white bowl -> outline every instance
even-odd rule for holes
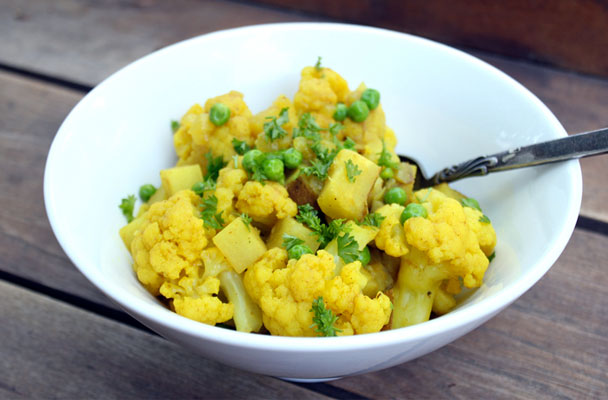
[[[297,23],[252,26],[203,35],[165,48],[132,63],[108,78],[81,100],[64,121],[53,142],[46,165],[44,188],[46,208],[53,229],[66,254],[90,281],[134,317],[163,336],[205,356],[245,370],[286,378],[319,380],[374,371],[400,364],[435,350],[474,329],[513,302],[543,276],[562,252],[573,230],[580,206],[582,186],[580,167],[577,161],[502,173],[463,181],[453,186],[479,200],[495,226],[498,237],[496,256],[486,275],[485,284],[455,310],[443,316],[412,327],[359,336],[332,338],[293,338],[240,333],[191,321],[167,310],[138,284],[131,267],[131,260],[117,233],[125,222],[116,205],[145,182],[159,183],[158,171],[176,163],[168,121],[179,118],[194,103],[233,89],[243,92],[252,112],[263,110],[278,94],[295,95],[301,69],[322,57],[322,63],[343,75],[353,89],[362,81],[380,91],[388,123],[399,136],[398,152],[422,160],[427,173],[476,156],[567,135],[557,119],[536,97],[508,76],[472,56],[435,42],[387,30],[341,24]]]

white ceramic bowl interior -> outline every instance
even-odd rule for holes
[[[452,186],[479,200],[499,235],[496,256],[486,275],[484,286],[451,313],[420,325],[397,330],[343,338],[291,338],[242,333],[200,324],[170,312],[138,284],[131,267],[131,260],[117,233],[125,221],[117,207],[121,199],[145,182],[160,183],[158,170],[172,166],[176,160],[168,121],[179,118],[193,104],[234,89],[240,90],[253,113],[264,109],[281,93],[292,98],[297,89],[301,69],[322,57],[322,63],[343,75],[353,89],[361,82],[379,90],[388,122],[399,138],[398,153],[416,157],[428,172],[483,154],[564,136],[564,129],[550,111],[530,92],[500,71],[471,56],[441,44],[405,34],[373,28],[339,24],[297,23],[253,26],[213,33],[172,45],[136,61],[108,78],[82,99],[65,120],[54,139],[46,165],[44,188],[45,202],[53,230],[67,255],[88,279],[135,318],[163,336],[218,361],[250,371],[295,379],[323,379],[378,370],[416,358],[440,347],[471,331],[510,304],[542,277],[561,253],[573,231],[581,200],[581,172],[577,161],[490,175],[460,182]]]

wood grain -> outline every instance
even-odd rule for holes
[[[608,76],[608,59],[604,56],[608,46],[608,37],[605,33],[605,27],[608,20],[608,6],[605,2],[589,0],[553,1],[535,1],[521,0],[499,1],[471,0],[460,2],[445,0],[410,1],[394,0],[376,1],[322,0],[257,0],[249,2],[280,6],[290,10],[305,11],[315,15],[388,28],[418,35],[454,45],[469,47],[588,73]]]
[[[0,220],[0,270],[30,279],[53,288],[68,292],[111,307],[116,307],[79,273],[63,252],[53,234],[44,208],[43,191],[43,181],[44,167],[51,142],[63,119],[81,97],[81,93],[0,73],[0,142]]]
[[[605,270],[608,253],[606,237],[577,230],[567,248],[558,261],[540,282],[511,306],[483,326],[453,343],[427,356],[387,370],[337,381],[332,384],[356,393],[376,393],[378,398],[478,398],[507,399],[600,398],[608,394],[608,317],[605,312],[608,307],[608,279]]]
[[[274,378],[244,372],[207,360],[161,338],[125,326],[0,281],[0,301],[3,311],[1,324],[0,359],[0,394],[23,398],[141,398],[152,399],[183,398],[187,399],[202,398],[326,398],[319,394]]]
[[[162,0],[127,0],[123,1],[61,0],[51,2],[44,0],[3,0],[0,6],[0,63],[51,75],[84,84],[95,85],[110,74],[127,64],[153,51],[181,40],[217,30],[253,24],[312,20],[293,13],[284,12],[232,2],[212,0],[178,0],[169,2]]]

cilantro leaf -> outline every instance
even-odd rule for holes
[[[306,225],[312,230],[320,244],[320,248],[323,248],[341,232],[345,231],[345,224],[346,220],[340,219],[333,220],[329,225],[323,224],[320,219],[316,210],[309,204],[298,206],[299,211],[298,215],[295,217],[297,221]]]
[[[305,243],[303,240],[294,236],[286,234],[284,234],[283,237],[283,246],[287,251],[291,250],[294,246],[300,245]]]
[[[175,120],[171,120],[171,129],[174,134],[180,127],[180,123],[179,122]]]
[[[211,150],[205,156],[207,160],[207,171],[204,177],[206,180],[209,179],[216,181],[219,175],[219,171],[228,163],[225,163],[221,155],[217,157],[213,157]]]
[[[322,57],[320,56],[318,56],[317,63],[316,61],[315,68],[318,72],[319,71],[322,69],[321,63]]]
[[[312,301],[312,306],[310,310],[315,315],[312,317],[313,323],[310,328],[315,328],[315,332],[319,333],[323,336],[336,336],[336,333],[342,331],[333,325],[337,322],[338,318],[331,310],[326,308],[322,297],[319,297]]]
[[[479,222],[488,224],[491,223],[490,219],[486,215],[482,215],[479,219]]]
[[[125,217],[129,223],[134,219],[133,213],[134,211],[135,202],[136,200],[135,195],[130,195],[126,198],[123,198],[119,207],[121,209],[122,213]]]
[[[496,255],[494,250],[494,252],[488,257],[489,262],[492,262]]]
[[[379,154],[379,158],[377,162],[377,165],[389,168],[396,169],[398,168],[398,163],[393,161],[392,153],[387,150],[385,144],[384,140],[382,150]]]
[[[355,163],[353,163],[351,159],[350,159],[345,162],[346,171],[348,180],[352,183],[354,183],[356,179],[356,177],[362,173],[362,172]]]
[[[371,213],[367,215],[366,215],[364,219],[361,221],[359,225],[365,225],[375,227],[380,227],[380,226],[382,222],[385,218],[384,216],[378,213]]]
[[[236,138],[233,138],[231,143],[234,149],[239,155],[243,155],[252,148],[244,141],[242,141]]]
[[[205,179],[205,180],[195,183],[191,188],[192,191],[196,193],[199,197],[203,197],[204,193],[204,192],[209,191],[215,190],[216,186],[216,184],[214,180],[210,179]]]
[[[200,215],[204,222],[205,226],[218,230],[222,229],[222,225],[224,224],[224,220],[221,216],[222,212],[217,213],[217,205],[218,201],[217,196],[213,195],[203,199],[201,205],[202,209]]]
[[[359,260],[359,244],[349,233],[345,233],[344,235],[338,236],[337,240],[338,248],[338,254],[343,260],[347,264]]]
[[[242,213],[240,216],[240,217],[242,221],[246,226],[248,230],[249,232],[250,230],[250,225],[252,221],[252,218],[246,213]]]
[[[292,130],[293,139],[301,136],[313,141],[313,142],[317,142],[321,140],[319,133],[321,130],[320,126],[317,124],[313,116],[309,113],[303,113],[298,122],[298,126]]]
[[[328,171],[335,157],[340,149],[336,148],[332,150],[323,147],[323,146],[320,142],[316,142],[311,146],[311,150],[314,152],[317,157],[316,159],[312,161],[310,166],[304,167],[302,168],[302,172],[307,175],[313,175],[321,180],[325,180],[328,175]]]
[[[263,129],[268,141],[273,141],[277,139],[285,136],[288,132],[281,126],[289,122],[288,108],[286,107],[280,110],[279,117],[267,117],[268,121],[263,124]]]

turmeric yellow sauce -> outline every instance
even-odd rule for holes
[[[252,115],[242,94],[235,91],[208,99],[203,106],[194,104],[174,126],[174,148],[179,159],[175,167],[160,171],[161,187],[145,185],[140,189],[141,207],[133,217],[134,195],[124,199],[120,207],[130,221],[119,233],[133,259],[133,268],[139,281],[154,296],[159,296],[176,313],[202,323],[234,327],[237,331],[292,336],[336,336],[369,333],[417,324],[450,311],[456,304],[454,297],[464,288],[479,288],[496,246],[495,230],[477,202],[444,185],[413,192],[416,167],[400,161],[394,151],[397,136],[386,124],[378,91],[361,85],[352,92],[341,75],[318,64],[302,70],[299,88],[292,100],[281,94],[266,110]]]

